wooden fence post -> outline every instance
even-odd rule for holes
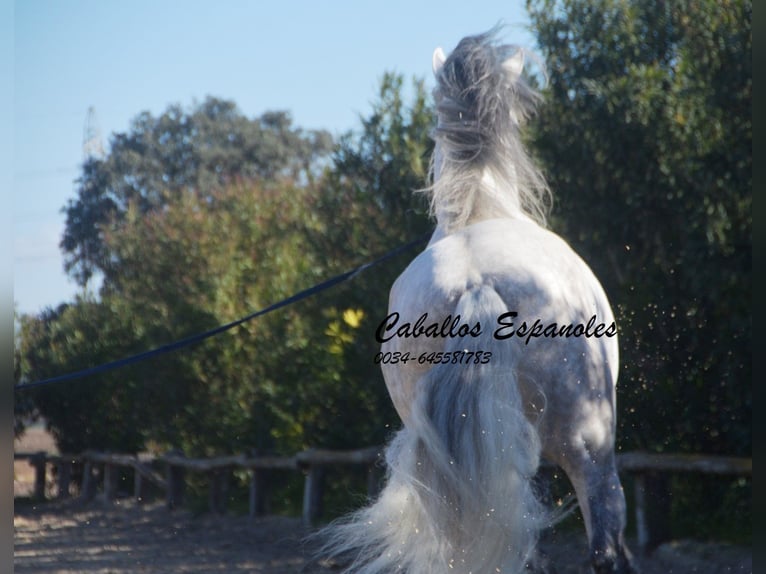
[[[249,517],[262,516],[268,512],[267,493],[268,483],[267,485],[268,470],[253,467],[251,471],[249,489]],[[261,454],[259,449],[252,449],[250,453],[250,457],[255,459]]]
[[[373,500],[377,498],[381,488],[381,480],[376,461],[367,466],[367,495],[369,500]]]
[[[670,539],[670,514],[671,496],[669,492],[668,477],[655,472],[635,472],[634,477],[634,498],[636,506],[636,517],[637,539],[639,550],[642,554],[648,554],[664,542]]]
[[[66,499],[70,497],[70,487],[72,472],[72,461],[61,458],[58,464],[58,488],[57,497],[60,499]]]
[[[649,529],[646,517],[646,490],[643,473],[635,473],[633,477],[634,481],[634,493],[635,511],[636,529],[637,543],[640,553],[646,554],[647,552],[649,537]]]
[[[251,473],[249,491],[249,517],[261,516],[267,513],[267,496],[266,491],[267,487],[266,476],[266,471],[257,469],[253,469]]]
[[[302,517],[304,525],[311,526],[322,514],[323,489],[324,485],[325,468],[320,465],[310,465],[306,475],[304,486],[303,507]]]
[[[185,473],[183,468],[168,463],[167,470],[167,509],[172,510],[182,507],[185,487]],[[185,456],[180,449],[174,449],[167,454],[180,457]]]
[[[143,477],[136,466],[134,466],[134,498],[137,503],[142,503],[144,499],[144,486]]]
[[[218,514],[225,514],[228,495],[229,479],[230,471],[226,468],[213,470],[209,473],[210,477],[209,504],[211,512]]]
[[[80,496],[84,501],[89,501],[96,495],[96,483],[95,478],[93,475],[93,462],[87,457],[84,464],[82,483]]]
[[[40,451],[30,458],[30,464],[35,468],[35,479],[33,497],[36,500],[45,500],[46,473],[46,467],[47,463],[46,454],[44,451]]]
[[[118,467],[108,462],[104,462],[104,500],[106,503],[110,503],[114,501],[116,497],[117,485],[118,487],[119,472]]]

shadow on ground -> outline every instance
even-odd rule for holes
[[[277,517],[256,518],[205,515],[196,517],[185,511],[168,512],[162,504],[138,505],[131,501],[119,501],[107,506],[97,500],[85,506],[75,500],[61,503],[19,504],[15,510],[14,525],[15,572],[71,574],[78,573],[118,574],[139,573],[272,573],[330,574],[338,570],[311,561],[311,548],[302,541],[309,532],[297,518]],[[752,549],[722,544],[706,544],[690,541],[680,541],[663,545],[649,557],[638,560],[643,574],[752,574]],[[563,532],[544,536],[542,546],[560,574],[588,573],[584,533]]]

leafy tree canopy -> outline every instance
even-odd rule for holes
[[[529,0],[528,7],[550,70],[550,80],[535,139],[557,200],[555,224],[595,268],[618,307],[622,342],[621,419],[625,443],[646,448],[749,453],[751,409],[750,378],[751,333],[750,318],[752,128],[751,123],[751,4],[748,0],[655,2],[619,0]]]
[[[83,299],[41,316],[24,318],[22,379],[31,380],[89,366],[141,350],[149,349],[242,317],[400,244],[430,227],[413,190],[424,186],[430,149],[427,127],[431,119],[421,82],[415,84],[415,102],[409,107],[402,100],[402,78],[386,74],[372,117],[362,120],[362,133],[343,137],[329,163],[323,154],[324,147],[309,147],[301,131],[271,117],[267,130],[262,117],[255,128],[237,115],[233,107],[210,101],[202,108],[212,110],[206,137],[186,145],[183,137],[158,136],[160,123],[182,131],[189,122],[201,122],[199,109],[189,119],[174,107],[156,121],[143,113],[128,136],[118,136],[104,161],[86,163],[78,200],[70,204],[70,214],[99,205],[92,197],[114,207],[85,238],[70,217],[67,237],[77,237],[78,246],[94,246],[93,268],[105,274],[98,299]],[[155,359],[81,384],[82,394],[67,395],[68,388],[45,388],[36,403],[65,449],[108,448],[120,450],[141,448],[141,445],[180,446],[190,453],[242,452],[254,448],[289,453],[311,446],[363,446],[382,441],[396,422],[378,366],[372,361],[376,350],[374,327],[385,315],[388,287],[406,262],[405,258],[356,277],[350,284],[253,321],[182,352]],[[229,144],[232,123],[251,132],[254,159],[245,165],[244,150]],[[183,153],[212,158],[226,169],[214,169],[213,159],[199,162],[182,174]],[[139,141],[151,141],[151,150],[140,154],[125,151]],[[292,138],[275,145],[271,129],[277,127]],[[115,429],[134,429],[129,441]],[[128,162],[119,178],[109,171]],[[277,150],[268,162],[264,150]],[[108,401],[110,409],[98,408],[99,402]]]
[[[81,284],[85,284],[95,272],[114,273],[117,262],[105,247],[102,232],[103,225],[121,223],[131,205],[143,213],[163,207],[185,193],[208,194],[218,187],[243,180],[265,182],[286,178],[302,182],[313,180],[334,143],[326,131],[305,132],[294,126],[287,112],[270,112],[251,120],[240,113],[234,103],[210,97],[187,112],[178,105],[171,106],[157,118],[146,111],[133,120],[130,131],[113,135],[106,159],[92,159],[85,163],[78,185],[77,197],[65,206],[66,227],[61,246],[65,254],[66,270]]]

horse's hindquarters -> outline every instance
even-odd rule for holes
[[[604,292],[588,267],[561,239],[527,220],[503,220],[483,221],[435,242],[415,259],[397,280],[391,292],[389,313],[397,313],[395,326],[388,332],[382,350],[402,360],[383,364],[383,373],[394,404],[405,423],[413,400],[416,381],[439,360],[446,360],[443,354],[459,329],[475,329],[474,322],[458,313],[458,301],[464,292],[486,285],[498,294],[502,302],[496,313],[481,319],[479,335],[470,338],[477,350],[487,352],[498,346],[513,349],[514,364],[503,366],[517,374],[528,414],[539,422],[546,456],[561,452],[561,444],[581,445],[587,442],[608,446],[614,439],[614,387],[616,380],[618,355],[613,316]]]

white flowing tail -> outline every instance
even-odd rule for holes
[[[438,364],[417,382],[416,399],[406,425],[387,448],[388,480],[376,503],[327,528],[330,537],[325,549],[335,555],[347,554],[352,563],[346,571],[367,574],[398,572],[417,574],[522,572],[536,544],[538,532],[547,520],[530,482],[539,464],[540,445],[535,427],[526,419],[516,379],[514,345],[493,339],[490,327],[507,308],[493,288],[481,285],[462,294],[455,311],[469,326],[479,321],[484,331],[480,338],[450,338],[444,351],[457,354],[465,350],[492,353],[488,363]]]

